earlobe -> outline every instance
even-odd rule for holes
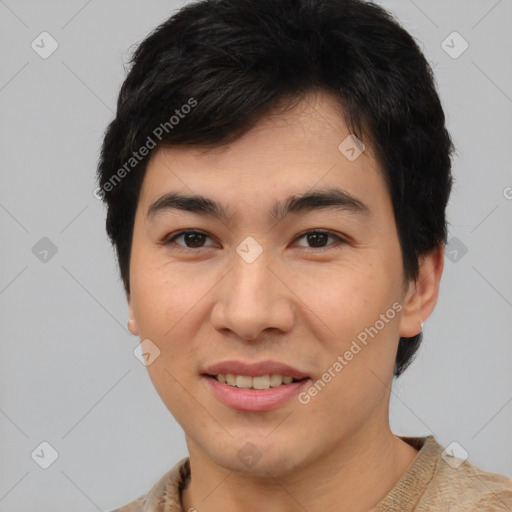
[[[131,334],[137,336],[139,335],[139,331],[137,326],[137,322],[136,322],[132,304],[130,299],[128,296],[128,310],[129,318],[127,323],[127,327]]]
[[[403,307],[400,325],[400,337],[411,337],[415,336],[421,332],[424,323],[433,311],[437,301],[440,281],[443,269],[444,261],[444,244],[442,244],[426,255],[420,258],[419,265],[419,272],[416,280],[411,282],[403,300]]]

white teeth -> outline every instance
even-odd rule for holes
[[[281,385],[283,381],[283,379],[281,375],[271,375],[269,380],[270,382],[270,386],[275,387]]]
[[[247,388],[247,389],[252,387],[252,378],[248,376],[243,376],[237,375],[236,378],[236,386],[240,388]]]
[[[268,375],[262,375],[264,376],[259,376],[251,378],[252,382],[252,387],[256,389],[263,390],[272,387],[272,380],[270,376]],[[274,375],[274,387],[276,384],[277,380],[281,380],[278,376]],[[281,385],[280,381],[277,385]]]
[[[253,377],[240,375],[228,374],[218,374],[216,377],[219,382],[225,383],[231,386],[248,389],[252,388],[260,390],[263,390],[279,386],[283,384],[290,384],[294,379],[290,376],[284,376],[276,374]]]

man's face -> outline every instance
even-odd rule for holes
[[[143,340],[149,339],[161,352],[147,369],[161,398],[186,433],[189,449],[230,470],[277,475],[308,464],[387,426],[389,389],[399,337],[416,335],[401,307],[404,288],[402,259],[390,197],[370,147],[354,160],[359,148],[353,144],[338,146],[350,135],[334,99],[326,94],[309,95],[289,112],[265,116],[250,132],[230,145],[210,150],[184,146],[157,151],[149,163],[142,187],[135,220],[130,271],[130,329]],[[276,361],[298,369],[310,379],[293,385],[294,392],[277,399],[278,388],[238,392],[231,387],[229,396],[220,388],[226,386],[205,375],[208,366],[230,360],[245,362]],[[339,206],[294,208],[279,220],[269,215],[275,205],[291,197],[337,189],[354,199]],[[228,218],[163,205],[148,212],[158,199],[169,193],[190,196],[203,196],[221,205]],[[255,465],[247,464],[246,453],[261,457]],[[185,229],[199,232],[173,238]],[[253,395],[242,403],[242,394]]]

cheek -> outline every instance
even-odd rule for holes
[[[334,365],[340,355],[342,359],[343,370],[336,372],[334,388],[341,386],[340,391],[343,395],[345,389],[373,394],[371,382],[379,389],[383,387],[376,375],[386,382],[389,371],[393,368],[397,343],[399,338],[399,322],[401,305],[399,301],[401,288],[400,267],[397,263],[378,256],[375,252],[367,259],[362,257],[349,266],[339,267],[309,288],[307,295],[309,304],[329,328],[323,342],[325,352],[323,364],[326,370]],[[347,396],[347,403],[351,403],[351,397]]]
[[[326,327],[325,339],[337,344],[348,339],[367,325],[368,321],[374,318],[385,300],[383,296],[387,292],[381,278],[379,281],[379,273],[374,271],[374,262],[361,258],[353,258],[342,263],[318,268],[311,272],[296,276],[294,282],[294,290],[304,303],[304,314],[309,309],[321,320]]]
[[[147,369],[155,388],[167,405],[175,408],[187,407],[183,402],[183,389],[180,384],[190,380],[190,373],[197,363],[198,347],[194,340],[198,338],[198,331],[204,318],[205,312],[202,308],[201,298],[209,291],[208,279],[199,279],[197,271],[194,276],[182,270],[172,269],[168,266],[146,264],[149,259],[145,260],[145,266],[137,265],[137,259],[134,259],[134,265],[132,289],[132,304],[141,339],[150,339],[158,348],[160,352],[159,356]]]
[[[188,314],[198,303],[207,290],[207,279],[200,279],[201,273],[196,271],[192,274],[186,269],[178,268],[152,261],[151,254],[145,258],[141,254],[139,258],[135,257],[132,262],[131,282],[132,302],[135,316],[142,336],[163,340],[172,335],[175,329]]]

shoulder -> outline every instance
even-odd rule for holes
[[[181,489],[187,482],[190,475],[189,457],[185,457],[179,461],[166,473],[156,482],[148,493],[121,507],[110,512],[181,512]]]
[[[468,512],[476,510],[480,512],[503,512],[512,510],[512,480],[504,475],[486,471],[468,462],[451,456],[443,455],[443,447],[436,442],[437,459],[434,471],[431,479],[420,502],[424,508],[418,506],[418,510],[429,510],[433,503],[440,509],[444,509],[456,512]]]
[[[455,469],[443,462],[438,473],[437,482],[445,497],[453,502],[455,510],[466,511],[477,510],[481,512],[510,511],[512,507],[512,480],[503,475],[486,471],[466,461]]]

